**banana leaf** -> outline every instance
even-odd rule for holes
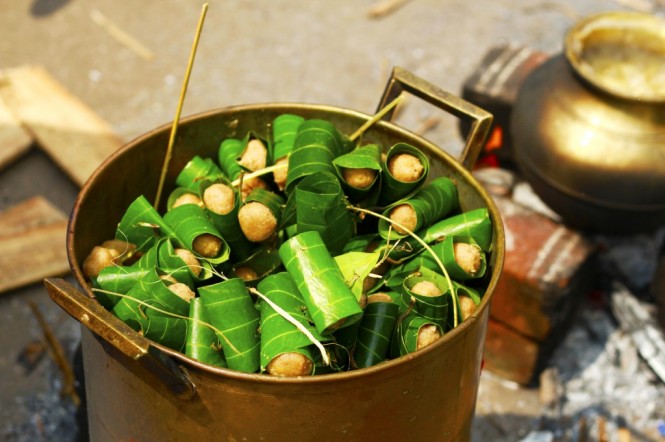
[[[233,262],[232,269],[233,272],[243,267],[246,267],[254,271],[258,276],[254,279],[244,281],[247,286],[255,287],[258,283],[266,277],[274,273],[276,270],[281,268],[282,264],[277,250],[272,247],[260,247],[250,256],[242,261]]]
[[[457,300],[456,304],[457,310],[457,317],[459,322],[462,322],[462,312],[461,307],[459,301],[460,297],[464,296],[468,296],[474,303],[477,306],[480,302],[482,298],[481,294],[475,289],[468,286],[455,281],[452,281],[456,291],[457,295]],[[451,330],[454,326],[455,320],[454,313],[453,309],[450,309],[447,324],[446,330]]]
[[[396,143],[387,151],[385,160],[382,165],[382,176],[381,191],[379,197],[379,206],[386,206],[404,198],[421,187],[427,178],[430,166],[429,159],[417,148],[406,143]],[[421,162],[424,168],[423,172],[420,178],[412,182],[406,182],[396,179],[390,172],[388,168],[389,161],[395,156],[402,153],[410,154],[418,158]]]
[[[143,336],[167,347],[180,352],[184,351],[187,332],[187,319],[182,318],[156,315],[149,315],[141,329]]]
[[[203,363],[219,367],[226,367],[227,365],[219,343],[219,340],[212,329],[206,325],[209,321],[207,313],[200,298],[195,298],[190,301],[189,319],[187,329],[187,336],[185,350],[185,354],[190,357]]]
[[[443,336],[444,331],[442,326],[417,314],[412,312],[396,324],[394,334],[391,343],[391,357],[400,357],[417,350],[418,335],[422,328],[429,325],[434,325]]]
[[[261,372],[265,371],[272,359],[284,353],[297,352],[313,360],[311,347],[314,343],[302,331],[277,311],[268,303],[263,300],[260,302],[261,316]],[[311,333],[312,337],[320,342],[327,342],[330,338],[321,335],[313,325],[303,298],[291,276],[284,271],[267,277],[258,284],[258,291],[298,322]]]
[[[129,242],[136,245],[139,252],[144,252],[154,245],[157,240],[160,236],[170,237],[174,237],[175,233],[158,212],[142,194],[134,200],[127,209],[116,229],[115,238]]]
[[[492,227],[487,208],[478,208],[449,217],[433,224],[418,232],[417,234],[425,243],[430,244],[441,241],[449,236],[454,236],[467,242],[475,242],[484,252],[488,252],[491,247],[492,233]],[[421,244],[412,237],[407,237],[402,240],[400,245],[396,248],[391,250],[389,255],[392,260],[396,262],[401,262],[422,252],[423,248]]]
[[[416,273],[412,273],[404,279],[402,295],[404,304],[408,304],[407,298],[415,299],[414,311],[425,318],[439,325],[443,328],[446,326],[450,294],[450,286],[443,276],[422,266]],[[442,293],[437,296],[426,296],[415,293],[411,290],[417,282],[428,281],[433,283]]]
[[[353,354],[353,358],[357,368],[366,368],[377,364],[385,360],[389,354],[392,337],[399,312],[399,306],[391,302],[373,302],[366,305],[358,333]]]
[[[238,213],[241,203],[241,198],[238,189],[234,187],[235,195],[235,204],[233,209],[229,212],[225,214],[220,214],[206,209],[206,213],[218,231],[222,236],[230,248],[230,255],[232,260],[242,260],[251,255],[255,248],[255,245],[246,239],[242,232],[238,219]],[[207,180],[202,183],[201,188],[201,193],[203,193],[207,187],[218,182],[230,185],[228,179],[220,178],[216,180]]]
[[[216,333],[221,343],[228,367],[234,370],[250,373],[256,372],[259,368],[260,347],[259,330],[260,315],[254,304],[251,296],[242,280],[237,277],[213,284],[199,287],[199,294],[211,324],[217,329]]]
[[[205,209],[197,205],[187,204],[188,205],[179,206],[165,213],[164,217],[164,221],[169,224],[176,234],[176,236],[183,247],[193,251],[193,245],[195,240],[200,236],[204,234],[210,234],[220,239],[222,244],[220,252],[214,257],[201,257],[200,259],[210,262],[212,264],[218,264],[228,260],[230,253],[230,248],[215,226],[207,215]]]
[[[171,314],[187,317],[189,310],[189,304],[181,298],[169,290],[166,282],[161,279],[156,269],[151,269],[140,279],[131,288],[113,307],[112,312],[119,318],[136,330],[143,329],[148,325],[147,321],[149,316],[167,316]],[[151,309],[152,306],[161,311]]]
[[[333,160],[351,149],[352,143],[342,134],[336,128],[332,123],[324,120],[310,119],[301,123],[298,130],[292,151],[289,157],[288,171],[285,191],[287,195],[291,193],[298,181],[307,176],[317,172],[326,171],[334,174]]]
[[[281,226],[284,227],[296,223],[296,232],[301,233],[309,231],[317,231],[321,236],[326,246],[333,255],[339,254],[355,233],[355,227],[354,216],[346,207],[345,195],[336,176],[329,172],[316,172],[302,179],[289,196],[285,206]]]
[[[381,173],[382,168],[380,147],[374,143],[368,145],[359,147],[334,159],[333,164],[337,174],[346,194],[351,202],[355,203],[366,201],[365,205],[370,206],[376,203],[381,186]],[[376,176],[371,185],[365,188],[360,188],[349,183],[343,178],[343,169],[368,169],[376,171]]]
[[[444,266],[452,280],[459,281],[463,281],[480,278],[485,275],[487,267],[487,261],[485,253],[478,247],[480,254],[480,269],[474,274],[467,273],[456,261],[453,246],[458,241],[456,237],[448,236],[441,242],[435,244],[430,247],[432,252],[437,256]],[[406,269],[410,268],[425,267],[430,269],[436,272],[441,273],[439,266],[430,252],[426,251],[409,261],[404,267]],[[475,244],[469,242],[472,246],[477,247]]]
[[[370,234],[357,235],[353,236],[345,245],[341,253],[354,252],[361,252],[366,251],[368,247],[380,238],[376,233],[368,233]]]
[[[386,207],[383,213],[384,217],[388,217],[392,209],[399,205],[405,204],[411,206],[415,211],[417,220],[416,227],[412,230],[417,231],[434,223],[440,220],[448,214],[458,208],[458,194],[457,187],[452,180],[446,177],[438,177],[427,183],[408,199],[398,201]],[[379,219],[379,233],[383,238],[390,239],[395,239],[402,238],[410,235],[398,233],[394,228],[391,228],[391,223],[384,219]]]
[[[362,320],[358,320],[352,325],[337,330],[332,333],[332,336],[336,344],[333,348],[333,353],[341,370],[347,370],[352,368],[352,362],[351,360],[353,351],[356,344],[357,335],[361,325]]]
[[[245,169],[239,164],[238,159],[245,149],[249,138],[249,132],[244,139],[226,138],[221,143],[218,152],[218,161],[223,171],[231,180],[235,180]]]
[[[306,120],[303,117],[292,114],[281,114],[273,120],[272,130],[273,136],[273,149],[272,156],[275,161],[290,154],[293,148],[299,126]]]
[[[294,280],[303,297],[318,331],[323,334],[329,333],[338,328],[349,326],[362,317],[362,311],[354,294],[345,283],[342,273],[327,249],[319,233],[314,230],[296,235],[282,244],[279,249],[279,255],[286,269]]]
[[[279,228],[283,214],[285,204],[285,200],[281,195],[266,189],[257,188],[252,190],[242,204],[247,204],[251,202],[259,202],[266,206],[273,214],[277,220],[278,228]]]
[[[334,259],[344,278],[346,284],[351,290],[358,301],[363,293],[363,286],[365,278],[369,275],[377,264],[380,258],[380,252],[374,252],[370,253],[364,252],[349,252],[335,256]]]
[[[176,254],[172,238],[163,238],[140,259],[135,265],[138,267],[149,269],[155,267],[166,269],[173,269],[173,276],[180,282],[182,282],[193,288],[196,283],[207,280],[213,276],[212,266],[207,260],[199,260],[200,266],[200,272],[198,276],[190,269],[182,258]]]
[[[195,193],[198,193],[200,182],[204,179],[209,179],[223,175],[223,173],[219,166],[210,158],[203,158],[197,155],[195,155],[183,168],[178,175],[175,182],[177,186],[189,189]]]

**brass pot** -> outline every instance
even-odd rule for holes
[[[665,21],[647,14],[623,12],[611,12],[591,16],[576,23],[566,35],[563,54],[556,55],[530,73],[520,88],[511,117],[511,129],[515,158],[520,170],[542,200],[573,226],[591,231],[618,234],[648,231],[665,225]]]
[[[500,215],[488,194],[469,172],[487,136],[492,116],[400,69],[395,69],[381,101],[379,109],[404,90],[456,115],[473,121],[461,164],[428,141],[387,121],[379,121],[364,134],[364,140],[387,146],[399,141],[413,144],[428,154],[432,161],[432,176],[449,176],[458,183],[461,210],[488,207],[493,225],[493,240],[486,292],[475,314],[435,343],[414,353],[366,369],[294,379],[244,373],[203,364],[139,335],[96,302],[81,272],[81,263],[92,247],[113,236],[117,223],[129,204],[142,193],[149,198],[155,194],[170,127],[165,125],[129,143],[106,161],[82,188],[71,216],[66,246],[73,274],[83,291],[62,280],[47,279],[45,284],[52,299],[83,325],[82,341],[90,435],[94,441],[147,440],[327,441],[410,440],[469,441],[480,377],[482,355],[491,298],[500,275],[504,253],[504,237]],[[215,158],[220,140],[263,127],[284,112],[329,120],[347,134],[366,123],[371,116],[331,106],[289,103],[271,103],[223,108],[182,120],[166,180],[172,186],[179,171],[194,154]]]

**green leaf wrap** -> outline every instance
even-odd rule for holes
[[[383,213],[384,217],[389,217],[391,212],[395,207],[403,205],[409,205],[414,209],[417,221],[416,226],[413,230],[417,231],[434,223],[440,220],[448,214],[458,208],[458,194],[457,187],[452,180],[446,177],[439,177],[426,184],[417,191],[414,195],[409,198],[395,202],[386,208]],[[390,222],[384,219],[379,219],[379,232],[382,237],[388,239],[395,239],[402,238],[409,235],[397,233],[394,228],[390,230]]]
[[[286,269],[294,280],[303,297],[318,331],[323,334],[329,333],[338,328],[348,326],[361,318],[362,311],[355,296],[349,287],[345,284],[343,275],[327,249],[319,233],[315,231],[300,233],[280,245],[279,254]]]
[[[264,372],[272,359],[284,353],[298,352],[313,360],[310,347],[313,343],[303,332],[281,315],[267,302],[261,300],[261,371]],[[312,324],[311,318],[304,300],[291,276],[284,271],[267,277],[258,284],[258,291],[277,305],[301,324],[320,342],[324,342],[330,339],[321,335]]]
[[[223,171],[231,180],[235,180],[244,170],[242,166],[238,163],[238,159],[245,149],[249,138],[249,133],[244,139],[226,138],[221,143],[218,152],[218,161]]]
[[[385,161],[382,165],[382,186],[379,198],[379,205],[386,206],[405,197],[416,190],[423,185],[429,173],[430,164],[428,158],[417,148],[411,145],[404,143],[396,143],[387,151]],[[401,181],[395,178],[390,172],[388,168],[388,164],[393,157],[402,153],[412,155],[419,159],[423,167],[423,173],[417,180],[410,182]]]
[[[332,161],[338,176],[346,194],[352,202],[356,203],[367,199],[372,195],[370,204],[375,203],[379,193],[381,181],[381,172],[382,171],[380,146],[374,144],[358,147],[350,152],[336,158]],[[344,180],[344,169],[368,169],[375,172],[375,176],[372,182],[369,186],[362,188],[353,185]]]
[[[347,152],[351,146],[342,134],[328,121],[315,119],[311,119],[303,122],[299,127],[292,151],[289,157],[286,191],[287,195],[291,193],[298,181],[307,176],[317,172],[326,171],[334,174],[333,159]]]
[[[219,341],[215,333],[210,327],[206,325],[209,321],[207,313],[203,304],[201,298],[195,298],[190,301],[189,319],[187,330],[187,337],[185,349],[185,354],[190,357],[201,362],[220,367],[226,367],[227,365],[223,355]]]
[[[235,278],[215,284],[199,287],[199,294],[208,315],[210,322],[218,331],[216,332],[221,343],[228,367],[238,371],[250,373],[258,371],[259,367],[260,343],[258,332],[260,316],[245,285],[241,279]]]
[[[197,155],[195,155],[182,169],[176,178],[176,185],[180,187],[186,188],[196,193],[198,193],[200,183],[204,179],[211,179],[223,175],[223,173],[219,166],[210,158],[203,158]]]
[[[292,114],[282,114],[274,119],[272,127],[273,135],[273,151],[272,155],[275,161],[285,156],[289,155],[293,148],[299,126],[306,120],[303,117]]]
[[[149,315],[142,329],[142,333],[145,337],[172,349],[180,352],[184,351],[187,331],[187,320],[183,318],[153,315]]]
[[[411,297],[415,298],[416,302],[413,310],[420,315],[444,328],[447,320],[450,294],[450,288],[446,279],[442,276],[426,268],[421,267],[417,272],[405,278],[403,284],[404,290],[402,294],[405,304],[409,304],[407,300]],[[415,293],[411,290],[415,284],[422,281],[432,282],[442,293],[437,296],[428,296]]]
[[[227,260],[230,254],[230,250],[228,245],[207,215],[205,209],[199,206],[191,204],[175,207],[164,215],[164,221],[171,226],[182,246],[196,253],[193,249],[194,241],[201,235],[208,234],[218,238],[221,242],[220,252],[214,257],[199,257],[214,264],[218,264]]]
[[[404,318],[401,322],[396,325],[395,330],[391,344],[391,356],[396,357],[403,356],[418,350],[417,346],[419,333],[424,326],[434,326],[442,336],[444,334],[442,326],[412,312]]]
[[[454,247],[454,243],[458,242],[456,237],[448,236],[442,241],[431,246],[430,248],[434,255],[438,257],[446,269],[452,280],[459,281],[463,281],[484,277],[487,267],[486,255],[480,248],[474,244],[468,243],[472,246],[477,248],[480,255],[480,266],[477,272],[473,274],[467,273],[457,262],[455,258]],[[425,251],[405,264],[404,268],[410,268],[425,267],[439,273],[442,273],[438,264],[430,252]]]
[[[134,200],[127,209],[116,229],[115,238],[129,242],[136,245],[139,252],[144,252],[154,245],[157,240],[160,236],[175,236],[175,233],[158,212],[148,201],[142,194]]]
[[[380,258],[379,252],[374,252],[370,253],[364,252],[348,252],[334,257],[335,261],[341,272],[344,278],[346,285],[350,288],[359,301],[364,291],[364,281],[372,271],[377,264]]]
[[[390,302],[371,302],[365,308],[359,331],[357,337],[353,355],[355,363],[358,368],[366,368],[377,364],[385,360],[389,353],[390,348],[390,344],[398,315],[399,308],[397,304]]]
[[[337,177],[329,172],[317,172],[302,179],[290,195],[287,201],[281,226],[294,223],[297,227],[296,232],[301,233],[309,231],[318,231],[331,254],[335,255],[341,252],[355,232],[355,224],[353,215],[346,207],[346,201],[344,193]]]

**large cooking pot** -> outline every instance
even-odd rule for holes
[[[577,228],[606,233],[631,233],[651,230],[665,225],[665,20],[648,14],[628,12],[608,12],[587,17],[574,25],[564,39],[564,53],[555,56],[532,71],[521,85],[511,116],[511,131],[515,158],[520,170],[541,198],[566,221]]]
[[[234,441],[300,441],[437,440],[454,441],[469,440],[479,382],[484,341],[492,295],[503,265],[504,239],[500,216],[491,199],[469,172],[487,136],[491,115],[396,67],[387,86],[379,109],[405,90],[460,117],[474,120],[462,157],[464,167],[432,143],[388,121],[380,121],[365,133],[364,140],[386,146],[403,141],[417,146],[432,159],[432,176],[449,176],[458,184],[461,209],[488,208],[493,222],[493,238],[488,286],[476,313],[430,347],[373,367],[349,372],[292,379],[245,373],[205,365],[144,338],[105,310],[94,299],[81,272],[81,262],[94,246],[113,236],[118,220],[137,195],[155,195],[170,128],[165,125],[129,143],[102,164],[81,190],[71,217],[66,244],[71,268],[81,290],[59,278],[44,281],[53,300],[82,324],[82,342],[90,436],[95,441],[225,440]],[[311,104],[275,103],[224,108],[184,119],[180,125],[166,182],[173,183],[178,172],[194,154],[214,157],[221,140],[267,125],[278,115],[286,112],[327,119],[349,134],[371,117],[351,110]]]

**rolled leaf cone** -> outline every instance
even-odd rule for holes
[[[376,203],[381,186],[381,172],[382,168],[380,147],[374,143],[356,148],[350,152],[337,157],[333,161],[336,172],[346,194],[351,202],[356,203],[367,200],[367,205],[372,205]],[[343,179],[343,169],[368,169],[376,172],[376,176],[371,184],[364,188],[354,186]]]
[[[358,320],[353,324],[335,331],[332,334],[334,340],[337,345],[333,346],[332,351],[335,355],[340,369],[347,370],[352,369],[352,355],[356,342],[357,337],[361,324],[361,320]]]
[[[324,171],[334,174],[333,159],[349,151],[352,146],[342,133],[341,134],[333,124],[325,120],[311,119],[303,122],[299,127],[292,151],[289,157],[287,180],[285,189],[287,196],[293,191],[298,181],[311,174]]]
[[[284,215],[281,223],[282,227],[295,223],[297,234],[309,231],[318,231],[326,246],[333,255],[339,254],[355,233],[355,220],[352,213],[347,209],[345,195],[337,177],[331,172],[316,172],[302,179],[289,196],[284,209]]]
[[[200,182],[205,179],[211,179],[223,175],[221,168],[210,158],[203,158],[197,155],[195,155],[181,170],[175,181],[177,186],[189,189],[195,193],[198,193]]]
[[[270,362],[276,357],[284,353],[299,352],[314,362],[311,347],[313,343],[304,333],[272,307],[269,303],[262,300],[260,304],[261,314],[261,372],[265,371]],[[258,284],[258,291],[296,320],[311,333],[314,338],[320,342],[326,342],[331,338],[322,336],[311,323],[311,319],[304,300],[291,276],[286,272],[280,272],[267,277]]]
[[[174,350],[181,352],[184,351],[187,332],[187,319],[182,318],[156,315],[148,315],[147,319],[142,326],[142,333],[145,337]]]
[[[172,314],[186,317],[188,315],[189,307],[188,303],[169,290],[165,282],[160,278],[156,269],[151,269],[140,279],[131,288],[114,306],[112,312],[119,318],[136,330],[142,329],[147,326],[147,321],[149,316],[156,316]],[[163,312],[151,309],[151,307],[157,308]]]
[[[174,231],[178,240],[182,246],[193,251],[193,242],[201,235],[208,234],[220,239],[221,243],[221,248],[219,253],[214,257],[202,257],[200,258],[214,264],[218,264],[228,260],[230,254],[230,250],[228,245],[213,223],[207,215],[205,209],[196,205],[189,204],[187,205],[179,206],[165,213],[164,220]]]
[[[480,255],[480,266],[477,272],[473,274],[466,272],[458,263],[455,258],[454,248],[454,243],[458,242],[456,237],[448,236],[442,241],[431,246],[431,250],[440,260],[446,269],[452,280],[459,281],[463,281],[480,278],[485,275],[487,267],[487,262],[485,253],[478,247]],[[419,266],[425,267],[438,273],[442,273],[437,262],[429,251],[425,251],[405,265],[405,268],[415,268]],[[474,244],[468,243],[474,246]]]
[[[374,302],[369,304],[365,307],[361,324],[359,328],[353,353],[353,357],[355,364],[358,368],[366,368],[377,364],[383,361],[388,357],[390,349],[390,345],[399,312],[399,306],[392,302]]]
[[[362,311],[355,296],[349,287],[345,284],[343,275],[327,249],[319,233],[315,231],[311,231],[298,234],[286,241],[280,246],[279,254],[286,269],[293,279],[302,295],[318,331],[323,334],[330,333],[338,328],[349,326],[362,317]]]
[[[217,329],[216,333],[222,346],[227,364],[230,369],[250,373],[258,371],[260,353],[259,324],[260,316],[246,287],[242,280],[238,278],[233,278],[219,283],[198,287],[199,294],[211,324]]]
[[[402,296],[405,304],[409,303],[408,299],[413,298],[415,302],[413,310],[421,316],[445,328],[447,320],[451,293],[450,287],[444,277],[426,268],[420,268],[417,273],[412,274],[404,279],[403,285],[404,289]],[[415,284],[422,281],[428,281],[433,283],[442,293],[437,296],[427,296],[415,293],[412,290]]]
[[[492,225],[489,216],[489,211],[485,208],[481,208],[471,210],[446,218],[420,230],[417,234],[425,243],[430,244],[440,241],[449,236],[455,236],[469,242],[474,242],[480,246],[483,251],[487,252],[490,250],[492,237]],[[416,240],[410,236],[402,239],[399,246],[391,250],[389,256],[394,261],[401,262],[414,256],[423,251],[423,246]]]
[[[462,317],[462,312],[459,300],[461,296],[468,296],[474,303],[477,307],[482,299],[482,295],[477,290],[473,288],[455,281],[453,281],[453,285],[455,289],[457,296],[456,295],[457,302],[455,303],[457,310],[457,314],[458,322],[463,322]],[[449,315],[446,330],[451,330],[454,326],[454,321],[455,321],[453,309],[449,309]]]
[[[182,280],[175,278],[184,283],[193,288],[194,283],[206,280],[213,276],[212,265],[206,260],[199,260],[200,268],[200,272],[198,276],[190,269],[185,261],[175,253],[174,242],[171,238],[163,238],[145,255],[135,264],[143,267],[150,266],[148,267],[156,266],[160,268],[171,269],[178,269],[178,275],[185,271],[189,273],[189,280],[183,276]],[[154,252],[157,262],[153,265],[150,264],[153,260],[151,256]]]
[[[404,198],[415,191],[423,185],[429,173],[430,164],[428,158],[417,148],[406,143],[396,143],[387,150],[385,161],[382,164],[382,175],[381,190],[378,202],[380,206],[386,206]],[[392,157],[402,153],[413,155],[419,159],[424,169],[421,177],[413,182],[406,182],[398,180],[392,175],[388,169],[388,163]]]
[[[412,231],[418,231],[442,219],[447,215],[458,208],[459,203],[457,187],[452,180],[446,177],[438,177],[427,183],[409,198],[395,202],[386,208],[383,212],[384,217],[389,217],[391,210],[395,207],[404,204],[411,206],[415,212],[417,221],[416,226]],[[379,233],[383,238],[392,239],[402,238],[410,235],[398,233],[394,228],[391,228],[391,223],[384,219],[379,219]]]
[[[272,127],[273,147],[272,158],[276,161],[290,154],[293,148],[299,127],[306,120],[302,117],[297,115],[287,113],[277,116],[273,121]]]
[[[185,354],[190,357],[200,362],[219,367],[227,367],[218,339],[214,331],[210,327],[206,325],[209,321],[207,313],[200,298],[195,298],[190,301],[189,319],[187,327],[187,336],[185,348]]]
[[[215,227],[222,236],[230,248],[230,255],[233,260],[240,260],[245,259],[252,254],[256,246],[249,241],[243,234],[238,221],[238,213],[241,203],[241,199],[238,189],[234,188],[235,195],[234,208],[229,212],[225,214],[221,214],[205,209],[207,215],[210,219]],[[220,182],[230,185],[228,180],[222,178],[215,180],[206,180],[201,185],[201,194],[211,185]]]
[[[282,218],[285,204],[284,198],[280,195],[274,192],[264,189],[258,188],[253,190],[252,190],[242,204],[247,204],[251,202],[259,202],[266,206],[273,214],[277,220],[277,225],[279,226]]]
[[[435,325],[443,336],[444,331],[441,325],[412,312],[396,324],[393,337],[391,343],[391,348],[390,352],[392,357],[396,358],[413,352],[417,350],[418,336],[422,328],[429,325]]]
[[[231,180],[235,180],[245,169],[238,163],[238,159],[246,147],[249,138],[249,134],[247,134],[244,139],[226,138],[221,143],[218,152],[218,161],[220,166],[223,171]]]
[[[115,237],[116,238],[136,245],[139,252],[146,252],[161,236],[165,237],[176,236],[173,230],[148,200],[142,194],[132,202],[125,212],[116,230]]]
[[[188,194],[195,195],[198,199],[199,195],[197,190],[192,189],[184,187],[177,187],[171,191],[168,196],[166,205],[167,211],[172,209],[176,201],[182,196]]]

